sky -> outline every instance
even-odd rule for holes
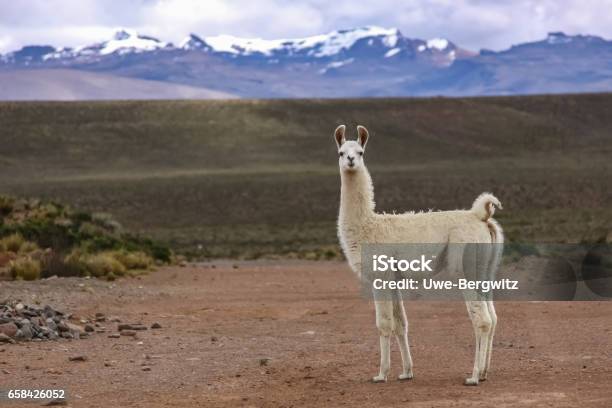
[[[497,50],[505,49],[514,44],[542,39],[550,31],[562,31],[568,34],[590,34],[612,39],[612,0],[402,0],[398,1],[384,0],[357,1],[349,0],[169,0],[0,0],[0,53],[8,52],[29,44],[47,44],[55,46],[78,46],[108,39],[119,28],[127,28],[171,42],[178,43],[191,32],[204,36],[223,34],[270,39],[291,38],[320,34],[339,29],[371,25],[386,27],[398,27],[406,37],[426,39],[440,37],[447,38],[464,48],[476,51],[483,48]]]

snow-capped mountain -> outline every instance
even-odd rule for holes
[[[161,49],[173,46],[169,43],[166,43],[152,37],[140,35],[134,31],[122,29],[116,32],[111,39],[103,42],[90,45],[73,48],[62,48],[43,56],[43,60],[84,58],[93,57],[101,57],[113,54],[120,55],[147,52]]]
[[[571,36],[559,32],[551,33],[541,41],[520,44],[499,52],[485,50],[475,53],[464,49],[445,38],[422,39],[406,37],[399,29],[368,26],[302,38],[276,39],[243,38],[227,35],[202,37],[192,33],[177,45],[128,30],[119,30],[107,41],[71,48],[57,48],[46,45],[34,45],[0,56],[0,71],[16,71],[36,69],[58,69],[84,71],[198,87],[245,97],[317,97],[362,96],[459,95],[612,91],[612,42],[596,36],[581,35]]]

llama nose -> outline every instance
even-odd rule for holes
[[[353,162],[354,161],[354,157],[350,156],[347,156],[347,159],[351,162]]]

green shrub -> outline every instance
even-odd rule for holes
[[[0,251],[9,251],[28,255],[38,261],[42,269],[41,276],[82,276],[87,275],[115,277],[125,275],[126,271],[149,270],[156,263],[170,263],[172,256],[171,250],[166,246],[144,237],[122,233],[120,224],[107,214],[76,211],[55,202],[44,202],[34,199],[16,199],[0,196],[0,238]],[[35,255],[40,252],[40,259]]]
[[[40,278],[41,270],[41,266],[40,261],[31,259],[30,257],[22,257],[10,262],[10,271],[13,279],[35,280]]]

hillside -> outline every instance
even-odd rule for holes
[[[232,94],[202,88],[165,82],[137,79],[90,72],[65,69],[39,69],[37,70],[20,70],[0,71],[0,100],[52,100],[63,101],[92,99],[97,100],[148,99],[206,99],[233,98]]]
[[[612,118],[609,114],[612,94],[448,99],[276,100],[37,103],[0,103],[0,193],[54,198],[88,210],[114,213],[124,226],[170,241],[174,246],[201,256],[257,256],[262,254],[299,252],[311,256],[332,256],[336,249],[335,220],[339,195],[336,152],[331,133],[337,124],[346,123],[352,134],[357,123],[367,126],[373,134],[365,157],[373,176],[379,210],[448,209],[467,207],[478,193],[492,190],[505,204],[499,217],[512,241],[577,241],[604,233],[612,224],[612,192],[608,186],[612,171]]]

